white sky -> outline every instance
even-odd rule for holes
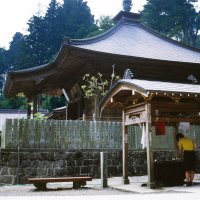
[[[50,2],[50,0],[0,0],[0,47],[8,48],[9,44],[12,40],[12,38],[16,32],[26,33],[27,25],[28,20],[35,14],[39,11],[44,14],[46,9]],[[122,8],[122,0],[83,0],[87,1],[92,13],[96,19],[103,15],[115,16]],[[133,4],[132,12],[137,12],[142,9],[144,4],[145,4],[146,0],[132,0]],[[57,2],[63,2],[63,0],[57,0]]]

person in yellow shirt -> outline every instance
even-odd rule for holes
[[[178,143],[179,150],[179,154],[183,160],[183,163],[185,172],[186,182],[186,186],[192,186],[195,172],[195,149],[196,147],[192,139],[185,137],[182,133],[178,133],[176,136],[176,139]]]

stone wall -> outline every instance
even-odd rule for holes
[[[100,178],[100,152],[96,150],[79,151],[75,151],[67,152],[54,149],[44,150],[39,150],[21,149],[19,155],[17,150],[5,149],[0,151],[0,184],[20,184],[27,183],[27,178],[34,177],[45,177],[68,176],[84,176],[86,175],[91,176],[94,178]],[[147,170],[146,151],[129,151],[129,176],[138,175],[143,175],[147,174]],[[122,176],[122,150],[113,150],[108,152],[107,158],[108,168],[108,176]],[[159,160],[172,160],[174,157],[174,152],[164,151],[162,152],[154,152],[154,159]],[[19,168],[17,167],[19,162]]]

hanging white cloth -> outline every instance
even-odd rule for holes
[[[142,135],[141,139],[142,149],[146,148],[147,146],[147,135],[145,130],[145,126],[143,122],[142,129]]]
[[[178,131],[184,134],[184,135],[188,135],[190,132],[190,123],[188,122],[180,122],[178,127]]]

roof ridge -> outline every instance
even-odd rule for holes
[[[89,38],[77,39],[72,39],[71,38],[70,43],[67,44],[70,45],[68,44],[73,45],[78,45],[89,44],[100,41],[107,38],[108,37],[113,34],[122,27],[123,24],[127,24],[128,21],[128,24],[138,24],[138,21],[132,19],[122,18],[114,25],[114,26],[103,33],[100,34]]]

